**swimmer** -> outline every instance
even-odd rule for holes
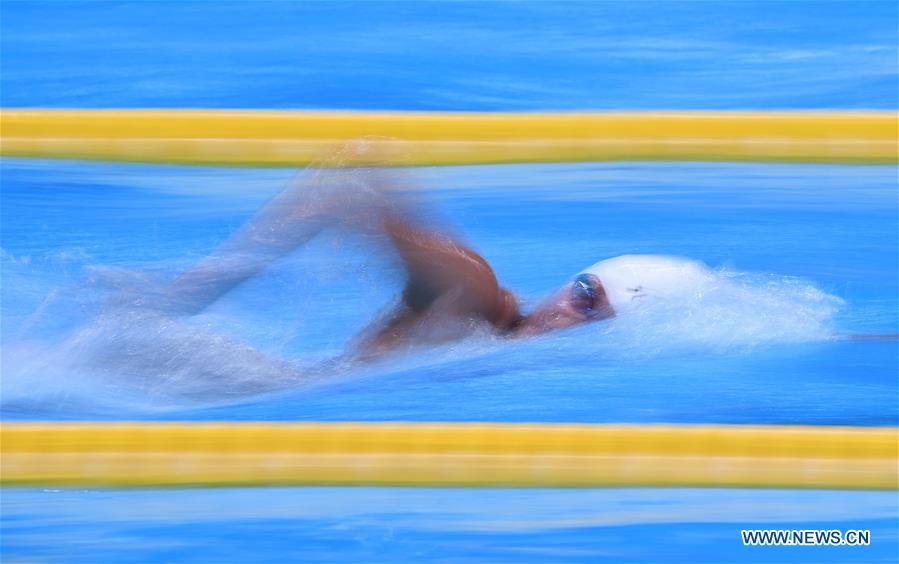
[[[169,286],[154,294],[128,298],[132,304],[153,309],[170,316],[187,316],[199,313],[234,288],[317,235],[324,228],[341,225],[386,241],[399,257],[407,278],[396,307],[364,328],[348,347],[347,358],[364,360],[378,357],[389,351],[458,339],[484,326],[496,334],[508,337],[528,337],[613,317],[616,311],[603,278],[602,262],[576,275],[525,314],[513,292],[501,286],[493,269],[484,258],[453,233],[426,223],[411,201],[408,190],[397,190],[404,183],[397,173],[378,169],[307,170],[304,181],[293,183],[260,209],[257,213],[208,256],[178,276]]]
[[[605,259],[575,274],[526,313],[513,293],[502,286],[490,264],[458,235],[428,219],[400,173],[386,169],[308,169],[209,254],[166,285],[151,291],[143,283],[141,288],[120,289],[102,320],[80,334],[74,345],[98,340],[102,343],[88,368],[149,376],[151,394],[199,397],[231,397],[276,390],[325,379],[349,364],[374,360],[393,352],[449,342],[485,330],[508,339],[527,338],[631,314],[653,302],[679,303],[695,298],[696,289],[708,285],[709,268],[694,260],[667,256],[628,255]],[[304,368],[178,320],[198,314],[232,290],[331,227],[344,227],[392,249],[404,271],[406,283],[393,304],[365,325],[338,358]],[[856,336],[851,338],[897,340],[894,334],[883,336]],[[162,383],[155,377],[162,373],[168,375]],[[139,338],[150,334],[152,343]]]

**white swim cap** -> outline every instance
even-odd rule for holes
[[[625,255],[601,261],[583,270],[580,274],[592,274],[600,279],[612,307],[618,310],[644,298],[651,297],[666,299],[673,298],[694,290],[703,281],[708,279],[709,270],[700,262],[679,257],[662,255]]]

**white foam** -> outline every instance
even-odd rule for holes
[[[605,330],[608,340],[622,348],[642,351],[647,354],[684,348],[703,348],[713,351],[744,349],[771,343],[794,343],[826,339],[832,335],[831,319],[844,302],[797,278],[770,274],[755,274],[724,269],[713,270],[701,262],[686,258],[660,255],[626,255],[597,263],[584,271],[599,276],[618,315]]]
[[[601,280],[613,307],[618,311],[627,310],[640,301],[651,300],[663,300],[672,301],[688,297],[709,279],[709,270],[697,261],[678,257],[661,255],[624,255],[596,263],[582,272],[596,275]]]

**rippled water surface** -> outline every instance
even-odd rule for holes
[[[361,369],[328,364],[365,320],[390,302],[403,281],[390,256],[351,232],[330,231],[190,321],[179,323],[107,311],[104,304],[119,288],[163,282],[208,251],[295,176],[296,171],[57,162],[6,158],[0,162],[2,260],[2,414],[4,419],[296,420],[749,423],[880,426],[897,424],[897,343],[851,338],[898,331],[896,167],[709,163],[609,163],[426,168],[408,172],[434,211],[492,263],[500,279],[529,304],[596,260],[624,254],[665,254],[700,261],[699,277],[673,301],[651,303],[628,316],[527,342],[508,343],[485,334],[429,352],[415,352]],[[419,3],[53,3],[50,7],[6,0],[2,5],[0,96],[4,107],[219,107],[483,110],[896,108],[896,16],[894,3]],[[160,491],[8,490],[3,491],[3,560],[121,561],[382,560],[480,560],[880,561],[897,559],[895,493],[740,490],[473,490],[308,489]],[[738,530],[747,528],[870,528],[874,542],[868,548],[745,549]],[[259,362],[246,348],[261,350],[271,362]]]

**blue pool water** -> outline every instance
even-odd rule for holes
[[[698,163],[609,163],[426,168],[408,172],[437,211],[491,262],[500,278],[528,304],[596,260],[630,252],[688,256],[709,267],[700,285],[678,304],[528,342],[508,343],[483,335],[438,350],[410,354],[362,369],[331,372],[320,368],[401,286],[400,274],[390,258],[353,234],[331,231],[176,330],[100,312],[117,287],[165,279],[203,255],[291,179],[297,171],[58,162],[5,158],[0,163],[2,262],[2,415],[4,420],[257,420],[641,422],[894,426],[899,424],[896,342],[845,340],[848,335],[895,333],[899,327],[896,167]],[[55,3],[50,9],[23,2],[2,2],[0,95],[3,107],[218,107],[484,110],[897,108],[897,18],[893,2],[849,3],[428,3]],[[12,561],[237,561],[271,560],[418,561],[644,560],[705,561],[896,561],[896,493],[750,490],[451,490],[368,488],[164,490],[3,490],[2,559]],[[871,547],[748,549],[739,542],[740,528],[871,528]],[[235,396],[222,391],[259,388],[278,377],[278,366],[252,363],[229,343],[245,343],[301,369],[305,378],[277,390]],[[163,376],[120,356],[92,362],[113,341],[160,347],[174,360]]]
[[[320,362],[340,353],[346,341],[399,291],[402,279],[394,263],[348,232],[328,233],[238,290],[178,331],[98,314],[118,281],[140,267],[164,279],[205,253],[291,178],[293,171],[184,168],[6,160],[4,174],[4,323],[5,355],[4,402],[7,416],[209,419],[410,420],[739,423],[889,425],[896,424],[896,342],[842,340],[845,335],[895,333],[897,305],[894,169],[887,167],[714,164],[613,164],[474,167],[412,171],[433,204],[494,266],[501,280],[531,303],[595,260],[626,253],[665,253],[703,260],[713,271],[684,301],[529,342],[510,343],[485,336],[321,380]],[[289,358],[309,376],[272,396],[223,397],[237,381],[265,382],[279,376],[273,367],[253,365],[230,344],[203,337],[211,332],[252,345],[274,358]],[[147,373],[136,361],[107,359],[104,366],[83,367],[117,332],[130,334],[130,341],[181,358],[160,380],[157,363]]]

